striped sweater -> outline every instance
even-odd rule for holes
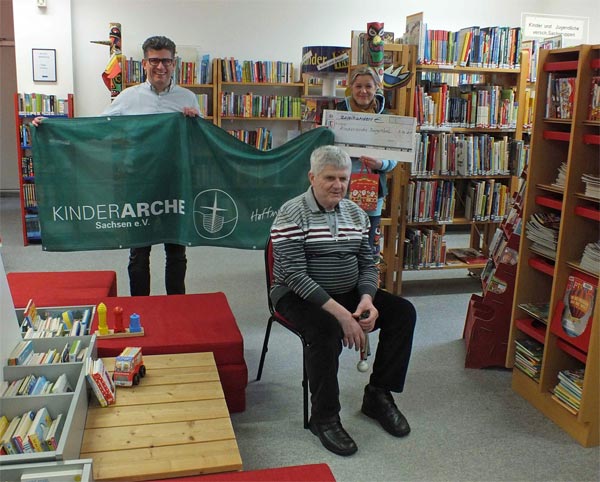
[[[292,291],[302,298],[321,306],[330,299],[330,294],[346,293],[357,287],[360,294],[368,294],[374,297],[378,283],[378,271],[374,263],[371,249],[368,242],[369,220],[365,212],[351,201],[344,199],[339,203],[335,210],[329,213],[324,212],[317,203],[310,187],[305,193],[286,202],[279,210],[271,230],[274,257],[273,282],[271,289],[271,298],[274,305],[287,293]]]

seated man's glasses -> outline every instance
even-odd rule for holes
[[[147,58],[148,63],[152,66],[156,67],[162,62],[163,66],[168,67],[169,67],[173,64],[174,60],[175,59],[169,58]]]

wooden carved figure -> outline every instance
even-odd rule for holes
[[[371,22],[367,24],[367,44],[368,50],[367,61],[368,65],[374,69],[379,75],[381,80],[383,78],[384,56],[384,42],[383,38],[384,30],[384,22]]]
[[[122,68],[121,64],[122,60],[121,40],[122,40],[120,23],[110,23],[109,40],[91,41],[93,43],[104,45],[108,45],[110,48],[110,57],[106,67],[102,74],[103,81],[111,93],[111,100],[115,98],[123,89]]]

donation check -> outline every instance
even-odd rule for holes
[[[393,115],[324,110],[322,125],[331,129],[335,136],[335,144],[345,150],[353,157],[359,157],[363,155],[394,160],[401,162],[413,162],[415,154],[416,118]]]

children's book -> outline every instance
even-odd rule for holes
[[[589,283],[574,275],[570,275],[568,279],[563,300],[564,304],[564,309],[561,322],[564,332],[571,337],[578,337],[584,332],[592,315],[596,293],[596,288],[593,284]]]

